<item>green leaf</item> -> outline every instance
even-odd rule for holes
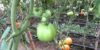
[[[5,41],[7,40],[3,40],[1,44],[0,50],[7,50],[8,46],[7,42]]]
[[[0,19],[0,24],[4,24],[6,22],[6,18],[2,19]]]
[[[4,32],[1,38],[2,39],[6,38],[9,33],[9,32],[11,28],[8,26]]]
[[[95,1],[96,5],[96,14],[100,16],[100,2],[99,4],[100,0],[97,0]]]

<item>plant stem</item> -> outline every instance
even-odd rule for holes
[[[11,50],[13,44],[13,40],[12,38],[9,42],[8,46],[8,50]]]
[[[96,33],[95,50],[98,50],[98,44],[99,43],[98,40],[99,40],[99,36],[100,36],[100,23],[99,24],[98,28],[99,28],[98,32]],[[97,15],[100,16],[100,3],[99,2],[100,2],[100,0],[95,0],[96,1],[96,11],[95,12],[96,12],[95,14]],[[100,21],[99,22],[100,22]]]
[[[14,37],[13,42],[12,50],[18,50],[18,45],[20,41],[20,37],[22,36],[18,35],[20,36]]]
[[[31,17],[33,10],[33,0],[30,0],[30,4],[29,15],[25,17],[25,19],[21,28],[21,31],[19,33],[18,31],[15,24],[16,24],[16,17],[14,17],[18,15],[16,15],[17,5],[17,4],[19,0],[14,0],[12,1],[11,14],[11,24],[13,33],[12,34],[8,39],[7,41],[12,38],[14,37],[14,39],[17,39],[15,40],[14,41],[15,44],[13,44],[12,50],[17,50],[18,45],[20,38],[21,37],[17,35],[20,35],[21,32],[21,35],[23,31],[26,30],[29,25],[28,26],[29,20],[30,16]],[[16,36],[17,37],[15,37],[15,36]]]
[[[18,32],[16,34],[13,34],[7,39],[7,41],[13,37],[17,36],[23,33],[23,31],[25,31],[29,25],[29,18],[31,18],[32,15],[32,12],[33,12],[33,4],[34,3],[33,0],[30,0],[30,9],[29,9],[29,15],[26,16],[25,19],[23,20],[23,24],[22,24],[20,32]],[[15,29],[15,30],[12,31],[15,33],[15,30],[17,31],[16,28],[14,26],[16,25],[15,24],[14,21],[16,22],[16,20],[13,21],[13,20],[12,20],[12,22],[11,22],[13,24],[14,23],[14,25],[12,25],[12,28]],[[13,16],[11,17],[13,19],[13,18],[16,19],[16,18],[14,18]],[[11,13],[12,13],[12,10],[11,10]],[[16,9],[14,9],[15,11]],[[18,4],[16,3],[16,4]],[[13,7],[13,6],[12,6]],[[14,28],[13,28],[14,27]]]
[[[95,50],[98,50],[98,44],[99,42],[100,30],[95,34],[97,34],[96,37],[95,46]]]
[[[99,29],[97,33],[96,31],[96,37],[95,46],[95,50],[98,50],[98,45],[99,41],[100,31],[100,22],[99,24],[99,28],[98,26]]]
[[[20,32],[22,32],[27,29],[29,23],[29,18],[31,18],[32,15],[32,12],[33,12],[33,4],[34,4],[34,1],[33,0],[30,0],[30,8],[29,8],[29,15],[25,17],[25,18],[23,22],[24,22],[22,26],[21,31]],[[24,21],[25,21],[25,22]]]
[[[35,46],[34,42],[32,38],[32,34],[29,30],[28,33],[29,34],[27,34],[29,38],[30,44],[31,49],[34,50],[35,50]]]
[[[32,16],[33,12],[32,14],[33,10],[33,6],[34,2],[33,0],[30,0],[30,6],[29,11],[29,15]]]
[[[16,24],[16,15],[17,5],[17,1],[19,0],[14,0],[12,1],[11,12],[11,24],[12,30],[15,34],[17,32],[16,29],[17,31]]]
[[[18,32],[17,28],[16,27],[16,15],[17,17],[16,13],[17,9],[17,5],[19,0],[14,0],[12,1],[11,12],[11,23],[12,31],[13,33],[11,34],[17,34]],[[16,41],[11,42],[13,43],[12,50],[17,50],[18,46],[18,41],[20,40],[18,35],[17,37],[12,38]],[[10,40],[11,40],[11,39],[10,38]]]

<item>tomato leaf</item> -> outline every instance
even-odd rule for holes
[[[1,44],[0,50],[7,50],[8,46],[6,40],[3,40]]]
[[[1,38],[2,39],[6,38],[9,33],[9,32],[11,28],[8,26],[4,32]]]

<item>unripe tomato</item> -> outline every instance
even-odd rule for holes
[[[58,43],[59,47],[62,47],[60,46],[65,45],[64,42],[64,40],[60,40]]]
[[[55,38],[56,34],[57,31],[55,26],[53,24],[49,23],[50,24],[39,23],[37,27],[37,36],[40,41],[45,41],[46,42],[51,41]]]
[[[92,12],[93,10],[93,8],[89,8],[89,10],[87,11]]]
[[[64,44],[70,45],[71,43],[72,45],[72,38],[70,37],[68,37],[64,39]]]
[[[46,10],[45,13],[42,14],[42,17],[50,18],[51,16],[51,11],[50,10]]]
[[[45,13],[49,16],[51,16],[51,11],[50,10],[46,10]]]
[[[68,16],[73,16],[74,14],[74,12],[72,11],[70,11],[68,12],[67,13]]]
[[[16,28],[20,28],[21,27],[21,23],[20,22],[16,22]]]
[[[70,46],[68,45],[64,45],[60,48],[63,50],[70,50]]]
[[[41,21],[43,22],[47,21],[47,18],[46,17],[42,17]]]
[[[37,17],[41,17],[43,11],[41,7],[34,7],[33,10],[33,15]]]
[[[84,16],[84,9],[81,9],[80,14],[79,12],[79,16]]]

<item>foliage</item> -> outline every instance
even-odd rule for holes
[[[7,39],[7,36],[9,34],[9,31],[10,31],[10,27],[7,27],[6,30],[4,32],[1,38],[1,40],[3,40],[0,47],[0,50],[5,50],[5,48],[8,48],[8,45],[6,40]],[[7,50],[7,49],[6,50]]]
[[[9,0],[1,0],[5,7],[4,15],[2,19],[0,19],[0,25],[4,25],[2,24],[6,23],[6,18],[9,17],[11,22],[11,33],[9,37],[7,37],[7,39],[2,41],[2,45],[4,42],[6,46],[6,41],[9,41],[9,45],[8,43],[9,47],[7,48],[11,49],[12,47],[12,50],[17,50],[18,44],[21,38],[22,40],[22,37],[24,37],[23,39],[27,40],[26,39],[24,36],[27,34],[25,34],[29,28],[30,31],[29,25],[30,26],[31,26],[30,21],[31,18],[34,18],[42,20],[44,23],[44,21],[48,23],[54,23],[52,24],[56,25],[57,29],[58,29],[58,33],[63,32],[63,31],[67,32],[67,34],[71,32],[80,33],[82,33],[82,35],[89,35],[87,34],[91,35],[90,34],[94,35],[96,31],[96,27],[97,27],[99,20],[100,22],[100,17],[99,17],[100,12],[98,11],[100,6],[98,4],[100,3],[95,3],[94,4],[95,0],[47,0],[49,1],[45,0],[34,0],[36,1],[32,0],[11,0],[13,1]],[[85,25],[86,26],[81,27],[80,24],[75,24],[74,21],[78,19],[79,20],[84,20],[85,22],[84,26]],[[16,22],[19,21],[21,22],[21,26],[18,30],[16,27]],[[65,14],[65,16],[64,17],[59,15],[61,14]],[[8,36],[7,35],[7,34],[5,35],[4,32],[2,36]],[[12,39],[16,39],[15,42],[14,44],[14,40]],[[60,19],[62,23],[59,23]],[[82,22],[84,23],[83,21],[79,21],[82,23]],[[80,14],[83,13],[83,15]],[[62,21],[66,20],[65,21],[65,22]],[[100,1],[95,1],[98,2]],[[97,4],[97,8],[96,6]],[[53,21],[52,19],[53,17]],[[0,30],[2,30],[1,28]],[[52,21],[49,21],[50,20]]]

